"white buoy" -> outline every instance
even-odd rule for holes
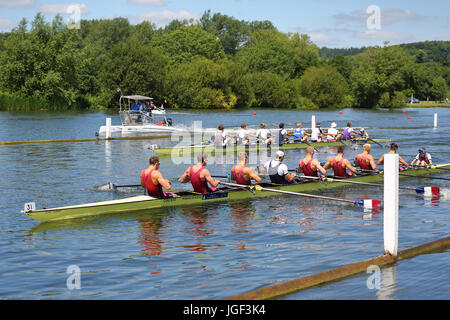
[[[398,243],[398,234],[399,212],[399,158],[398,154],[386,154],[384,157],[384,244],[385,252],[397,257]]]
[[[106,139],[111,139],[111,118],[106,118]]]
[[[316,122],[315,115],[312,115],[311,126],[312,131],[316,126]]]
[[[434,115],[434,128],[437,128],[438,119],[438,115],[436,112]]]

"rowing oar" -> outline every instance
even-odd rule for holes
[[[232,183],[220,182],[220,184],[236,187],[252,189],[259,191],[265,191],[278,193],[285,194],[301,196],[306,197],[322,199],[350,203],[366,208],[376,208],[380,207],[380,200],[369,199],[361,200],[351,200],[338,198],[328,197],[310,194],[307,194],[296,192],[280,190],[267,188],[262,187],[258,185],[252,186],[237,184]]]
[[[422,166],[416,165],[411,166],[415,168],[429,169],[446,170],[450,170],[450,168],[444,168],[438,167],[434,165]]]
[[[309,146],[313,147],[316,152],[319,153],[321,152],[318,150],[313,146],[305,140],[303,142],[307,144]]]
[[[366,136],[366,140],[372,141],[374,143],[378,145],[383,148],[385,147],[379,143],[371,138],[367,137]],[[357,133],[362,137],[362,133],[358,131]]]
[[[115,190],[119,188],[132,188],[143,187],[139,184],[127,185],[118,185],[114,183],[110,182],[100,186],[95,187],[96,189],[103,190]]]
[[[333,181],[352,184],[357,184],[361,185],[374,186],[383,187],[384,185],[383,184],[371,183],[367,182],[351,181],[326,177],[321,178],[323,177],[303,176],[296,176],[299,178],[313,179],[318,180],[320,179],[326,182],[333,182]],[[439,195],[440,190],[439,187],[434,186],[428,187],[415,187],[417,188],[411,187],[399,186],[399,189],[412,190],[419,194],[430,195],[435,195],[433,196]]]
[[[407,174],[402,172],[399,172],[399,175],[411,177],[421,178],[432,179],[443,180],[450,181],[450,178],[437,177],[433,176],[423,175]],[[373,173],[378,174],[382,173],[382,172],[374,170],[368,170],[360,169],[359,171],[366,173]],[[442,168],[436,168],[438,170]]]

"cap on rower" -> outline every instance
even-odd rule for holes
[[[361,128],[360,131],[364,132],[366,130],[363,128]]]
[[[420,153],[425,153],[425,149],[423,148],[421,148],[417,151]]]
[[[279,159],[283,157],[284,156],[284,152],[280,151],[277,151],[275,155],[276,155],[276,159]]]
[[[332,128],[335,128],[337,126],[335,122],[334,121],[331,125]]]

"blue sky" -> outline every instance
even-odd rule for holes
[[[336,48],[355,47],[374,45],[382,45],[385,40],[393,44],[430,40],[450,40],[450,0],[430,0],[388,1],[382,0],[360,1],[349,0],[345,1],[317,0],[313,1],[275,0],[103,0],[79,1],[53,0],[0,0],[0,31],[10,31],[24,17],[31,21],[37,12],[43,12],[49,21],[59,12],[66,22],[70,15],[66,13],[68,5],[77,3],[82,19],[108,19],[116,17],[126,17],[134,24],[147,20],[158,26],[164,26],[173,19],[199,19],[208,8],[213,13],[217,12],[231,16],[241,20],[269,20],[282,32],[296,32],[308,34],[316,45]],[[372,5],[380,10],[379,21],[375,11],[367,13],[366,9]],[[369,18],[372,28],[367,24]]]

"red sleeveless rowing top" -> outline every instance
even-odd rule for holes
[[[151,177],[151,175],[154,170],[154,169],[150,170],[146,176],[145,172],[145,168],[141,173],[141,177],[144,182],[144,184],[149,196],[155,197],[158,198],[167,198],[172,196],[173,195],[169,193],[165,193],[162,189],[162,187],[160,184],[156,185],[154,183]]]
[[[232,169],[232,172],[234,177],[237,184],[246,185],[251,185],[251,181],[244,178],[243,171],[245,167],[246,166],[242,166],[240,170],[237,172],[236,173],[235,165]]]
[[[201,193],[203,194],[212,192],[218,190],[215,188],[211,188],[208,186],[208,182],[206,180],[204,181],[201,180],[200,175],[201,172],[204,168],[199,169],[198,171],[194,173],[193,168],[191,165],[190,169],[190,173],[189,175],[191,183],[195,192]]]
[[[300,161],[302,172],[303,172],[305,176],[310,176],[317,177],[317,171],[315,171],[311,168],[311,164],[313,159],[311,158],[307,164],[305,164],[303,160],[301,161]]]
[[[371,168],[370,163],[367,158],[367,154],[359,154],[358,156],[357,154],[358,163],[359,167],[364,170],[372,170],[372,166]]]
[[[345,168],[342,166],[343,162],[344,159],[342,157],[340,161],[336,161],[336,158],[333,158],[332,162],[332,166],[334,173],[335,176],[340,177],[347,177],[348,175]]]

